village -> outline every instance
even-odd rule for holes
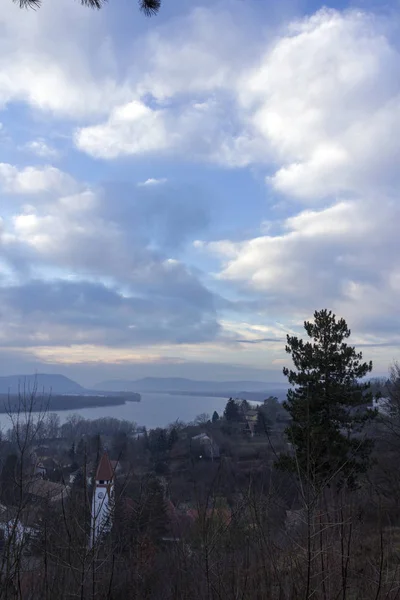
[[[37,418],[30,414],[21,417],[0,443],[0,455],[2,463],[0,497],[0,550],[2,554],[2,571],[11,587],[16,586],[15,573],[29,588],[42,572],[44,545],[50,545],[55,523],[59,540],[65,535],[70,545],[85,556],[101,552],[122,529],[126,538],[126,527],[141,528],[154,552],[158,544],[170,545],[189,538],[204,519],[228,525],[240,500],[239,490],[257,477],[260,483],[271,471],[276,451],[282,447],[282,433],[288,417],[276,398],[271,397],[258,407],[245,401],[229,399],[224,415],[199,415],[193,424],[176,422],[165,429],[145,430],[127,422],[104,418],[93,422],[75,416],[61,426],[56,414],[44,414]],[[79,535],[74,538],[70,532],[79,528]],[[146,509],[147,518],[137,516]],[[50,552],[48,564],[55,560]],[[74,523],[67,520],[71,514]]]
[[[224,573],[229,573],[227,561],[243,560],[241,539],[257,553],[258,544],[263,547],[263,555],[276,546],[280,552],[294,552],[293,538],[303,543],[307,517],[301,490],[292,474],[276,468],[280,454],[291,455],[292,449],[284,432],[291,423],[289,414],[276,397],[270,397],[255,405],[246,400],[229,398],[222,414],[200,414],[192,423],[174,422],[167,427],[148,430],[130,422],[107,417],[88,421],[77,415],[70,416],[62,424],[56,413],[32,413],[26,405],[0,440],[0,556],[1,600],[35,600],[67,596],[97,599],[124,598],[127,589],[136,598],[161,597],[167,573],[174,573],[168,581],[172,598],[175,584],[192,590],[196,579],[182,575],[198,568],[203,587],[197,597],[205,598],[209,555],[220,564],[225,564]],[[367,516],[371,510],[371,501],[364,492],[356,496]],[[379,447],[382,423],[371,430]],[[373,404],[385,416],[387,398]],[[283,578],[278,585],[290,596]],[[389,502],[386,511],[398,510]],[[106,591],[113,585],[113,596]],[[375,481],[372,496],[377,494]],[[214,569],[212,577],[219,579]]]

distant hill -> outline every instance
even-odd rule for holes
[[[245,390],[248,392],[258,392],[262,393],[277,390],[287,390],[287,383],[272,383],[252,381],[199,381],[182,378],[153,378],[149,377],[137,380],[110,380],[99,383],[94,386],[94,389],[110,391],[165,392],[173,392],[201,394],[220,393],[224,395],[228,392],[234,394],[238,394]]]
[[[54,394],[81,394],[85,393],[85,389],[76,382],[60,374],[39,374],[35,375],[22,375],[4,376],[0,377],[0,394],[9,394],[13,395],[18,394],[18,390],[28,392],[36,389],[37,393]]]

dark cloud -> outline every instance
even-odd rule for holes
[[[105,219],[118,223],[120,228],[127,234],[134,236],[143,245],[155,248],[162,252],[169,252],[183,247],[186,242],[190,241],[206,229],[210,221],[210,208],[202,190],[197,187],[166,182],[161,185],[151,186],[135,186],[129,183],[110,182],[103,184],[103,200],[99,214]]]
[[[213,305],[213,296],[184,269],[183,281],[171,279],[165,288],[158,288],[158,294],[151,294],[143,288],[140,295],[124,296],[117,290],[98,283],[57,281],[50,282],[34,281],[21,285],[0,288],[0,312],[2,319],[2,346],[18,345],[26,346],[80,343],[95,343],[105,345],[131,346],[156,343],[186,343],[207,341],[215,338],[220,330]]]
[[[113,182],[96,191],[85,190],[77,185],[75,194],[64,197],[54,194],[54,199],[32,196],[26,206],[23,197],[13,204],[14,200],[5,198],[11,216],[2,225],[0,243],[3,258],[11,269],[13,285],[6,279],[0,280],[0,344],[4,347],[87,343],[122,347],[161,343],[194,343],[212,340],[221,332],[217,318],[215,297],[201,282],[201,273],[183,261],[186,245],[209,224],[209,210],[200,190],[179,185],[140,186]],[[37,272],[44,274],[45,279],[38,279]]]

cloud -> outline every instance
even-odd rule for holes
[[[245,152],[227,140],[231,159],[251,165],[264,162],[269,173],[265,180],[271,194],[285,196],[292,202],[291,216],[275,221],[265,234],[238,242],[228,239],[218,239],[213,242],[195,241],[195,247],[200,253],[207,251],[223,261],[216,278],[236,294],[265,302],[259,314],[289,320],[310,316],[315,308],[327,306],[346,316],[364,341],[369,331],[369,343],[399,343],[400,324],[397,317],[399,294],[397,257],[400,250],[395,224],[399,218],[397,157],[399,153],[400,101],[399,77],[393,79],[391,72],[399,73],[400,57],[387,22],[375,16],[355,11],[321,10],[314,15],[292,23],[264,49],[258,64],[240,73],[240,84],[234,81],[235,110],[240,111],[243,130],[258,150],[255,154],[248,143]],[[315,209],[296,212],[297,202],[315,205]]]
[[[22,148],[42,158],[51,159],[57,159],[59,156],[59,151],[55,148],[50,145],[42,138],[39,138],[26,143]]]
[[[149,35],[140,36],[117,67],[117,50],[107,33],[104,13],[93,15],[75,7],[57,11],[45,6],[38,12],[23,13],[11,3],[0,16],[3,32],[0,48],[4,75],[0,83],[0,103],[22,101],[38,110],[85,121],[75,130],[74,140],[78,148],[97,158],[109,159],[153,153],[170,154],[209,161],[228,166],[268,165],[267,183],[279,192],[307,201],[337,194],[356,193],[372,184],[393,190],[398,183],[395,157],[399,150],[399,54],[387,22],[373,15],[357,11],[320,10],[314,15],[283,25],[269,37],[264,35],[244,10],[235,4],[232,10],[196,8],[185,16],[153,29]],[[93,50],[100,40],[99,59],[95,63]],[[140,49],[142,59],[139,66],[134,59]],[[71,34],[65,37],[66,21]]]
[[[235,134],[240,125],[234,113],[227,109],[234,99],[232,88],[238,80],[239,74],[247,65],[249,56],[258,51],[254,43],[250,43],[243,28],[249,22],[239,4],[235,4],[236,17],[232,17],[231,13],[218,7],[212,11],[202,8],[196,8],[187,15],[156,28],[147,36],[141,39],[135,48],[144,57],[140,69],[130,73],[129,82],[131,97],[129,101],[115,105],[106,119],[90,126],[84,125],[76,130],[74,139],[78,148],[97,158],[110,159],[130,155],[137,156],[143,153],[169,154],[232,164],[243,164],[243,157],[233,156],[236,146],[245,152],[254,142],[244,133]]]
[[[355,325],[361,344],[397,344],[400,275],[396,260],[400,249],[396,227],[398,222],[400,69],[398,44],[390,23],[382,17],[360,11],[321,10],[311,16],[283,23],[272,33],[245,16],[245,9],[196,9],[187,15],[155,27],[131,41],[109,37],[106,12],[92,13],[62,1],[59,9],[45,2],[40,12],[21,13],[10,1],[0,17],[0,105],[12,109],[30,108],[21,115],[34,126],[21,144],[47,161],[55,158],[45,136],[54,139],[47,130],[36,139],[37,123],[50,123],[91,158],[109,160],[126,157],[118,166],[96,171],[96,163],[71,153],[68,164],[97,182],[106,173],[116,173],[151,156],[153,173],[165,173],[167,178],[151,178],[132,185],[115,182],[86,184],[49,164],[40,166],[0,164],[0,187],[3,193],[0,228],[2,304],[13,318],[3,333],[3,343],[25,343],[40,345],[46,355],[56,357],[55,345],[124,348],[149,344],[187,344],[190,352],[212,351],[216,361],[223,343],[225,352],[240,352],[243,360],[261,361],[256,348],[264,340],[279,340],[319,306],[332,307]],[[230,240],[228,224],[217,221],[222,200],[216,198],[212,213],[202,191],[172,184],[168,168],[181,168],[187,160],[232,168],[251,168],[266,186],[265,209],[252,220],[253,198],[245,187],[242,192],[251,234]],[[210,291],[203,282],[231,298],[231,302]],[[273,212],[267,207],[285,202],[284,209]],[[32,298],[32,312],[22,298]],[[226,173],[226,196],[232,184]],[[232,221],[238,207],[231,205]],[[201,342],[201,350],[189,346]]]
[[[400,57],[387,22],[373,15],[357,11],[342,12],[324,9],[311,16],[285,25],[276,36],[266,41],[258,36],[240,46],[238,40],[245,35],[234,16],[229,18],[229,27],[224,26],[224,35],[220,36],[221,24],[228,15],[218,11],[215,15],[202,8],[183,20],[184,25],[174,37],[174,25],[157,30],[144,43],[149,50],[141,73],[132,84],[137,97],[113,108],[107,120],[96,125],[84,126],[76,131],[75,139],[77,147],[93,156],[108,159],[120,156],[153,153],[170,154],[214,162],[227,166],[265,165],[269,172],[265,182],[276,191],[305,202],[313,202],[336,195],[357,194],[373,185],[386,193],[394,190],[399,183],[395,157],[399,153],[400,93]],[[238,47],[247,49],[240,56]]]
[[[64,0],[55,7],[45,2],[39,11],[22,11],[17,4],[11,2],[3,7],[0,17],[1,36],[0,43],[0,106],[5,106],[13,102],[25,103],[37,111],[43,111],[59,117],[76,119],[106,114],[116,105],[131,100],[132,91],[128,82],[119,76],[112,44],[107,32],[107,16],[101,12],[96,13]]]
[[[224,266],[217,277],[238,287],[241,293],[264,297],[264,310],[271,315],[292,316],[298,314],[311,314],[314,309],[325,306],[332,307],[347,317],[361,331],[369,331],[377,335],[383,332],[384,314],[391,320],[393,335],[397,336],[399,329],[395,325],[400,288],[397,258],[400,248],[395,224],[400,216],[400,210],[397,200],[381,199],[379,213],[376,212],[376,198],[363,198],[363,202],[353,201],[344,201],[320,210],[307,210],[285,220],[281,225],[281,232],[276,235],[266,235],[238,243],[223,240],[206,244],[199,247],[201,251],[207,250],[220,256]]]
[[[172,134],[169,138],[164,122],[162,110],[153,110],[138,101],[132,101],[113,110],[107,122],[103,124],[82,128],[76,132],[75,139],[77,146],[95,157],[114,158],[121,155],[139,154],[163,149],[173,145]]]
[[[8,315],[6,319],[2,319],[0,329],[0,347],[44,347],[70,345],[96,345],[123,348],[160,343],[197,343],[214,338],[220,330],[216,321],[211,296],[203,293],[192,294],[190,288],[178,285],[173,280],[168,288],[164,285],[162,302],[156,295],[147,294],[145,289],[137,289],[131,295],[123,294],[116,289],[95,282],[55,280],[49,282],[34,280],[25,284],[0,288],[0,302],[3,313]],[[197,285],[197,293],[202,290]]]
[[[159,185],[167,182],[167,178],[150,178],[146,180],[138,183],[138,186],[142,187],[144,186],[148,186]]]
[[[256,130],[265,138],[269,152],[280,166],[267,180],[275,189],[288,195],[307,201],[337,194],[367,190],[371,183],[386,188],[398,183],[393,156],[399,151],[397,136],[392,134],[399,129],[400,88],[399,84],[400,66],[398,50],[386,35],[385,24],[376,17],[355,11],[345,13],[329,10],[321,10],[314,15],[291,25],[287,34],[277,41],[264,56],[259,67],[254,68],[243,80],[241,96],[242,104],[251,110],[251,121]],[[392,73],[398,73],[393,80]]]
[[[112,111],[107,121],[95,125],[79,127],[75,132],[74,139],[77,148],[96,158],[111,160],[124,156],[139,156],[156,153],[165,156],[185,157],[194,160],[211,160],[215,162],[235,166],[243,162],[243,158],[235,156],[231,146],[242,148],[247,152],[247,147],[253,143],[241,135],[231,143],[226,141],[230,131],[235,128],[235,119],[224,122],[225,108],[222,102],[212,99],[203,102],[176,102],[173,108],[167,107],[149,107],[144,102],[135,100],[119,106]]]
[[[139,195],[133,202],[130,187],[109,185],[108,192],[86,190],[76,194],[51,198],[46,202],[42,199],[34,206],[25,206],[23,212],[18,213],[8,220],[5,232],[6,247],[10,252],[22,247],[30,251],[32,263],[44,261],[60,268],[66,268],[83,273],[93,273],[106,276],[114,276],[124,281],[159,278],[160,283],[167,272],[170,278],[174,271],[181,280],[178,263],[170,262],[167,252],[179,247],[191,230],[199,230],[207,224],[207,218],[202,208],[187,204],[181,200],[172,198],[168,204],[159,195],[148,197],[144,206]],[[119,202],[112,204],[107,195],[119,195]]]
[[[78,187],[72,177],[58,169],[52,166],[39,167],[39,168],[30,166],[19,168],[13,165],[6,163],[0,163],[0,184],[4,192],[15,194],[35,194],[43,192],[53,192],[66,193]]]
[[[5,168],[7,189],[22,195],[21,202],[15,202],[15,197],[5,197],[6,217],[1,220],[0,249],[9,276],[0,282],[0,307],[7,319],[3,319],[0,329],[0,345],[10,347],[42,347],[84,344],[125,348],[131,346],[167,343],[202,343],[216,338],[220,332],[214,296],[202,283],[199,271],[185,264],[178,256],[187,239],[207,226],[208,216],[205,207],[196,202],[196,194],[191,194],[191,203],[187,203],[184,189],[150,185],[138,189],[136,185],[110,183],[99,189],[89,189],[68,177],[62,186],[64,174],[39,170],[40,178],[33,177],[29,185],[21,185],[21,173],[32,172],[29,167],[21,171],[9,165]],[[76,188],[76,193],[62,194],[59,187]],[[30,204],[24,203],[27,194],[34,195]]]

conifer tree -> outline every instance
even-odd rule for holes
[[[236,422],[240,421],[240,413],[238,404],[233,398],[229,398],[224,411],[224,415],[225,419],[229,422]]]
[[[255,433],[261,435],[266,435],[268,434],[271,427],[271,423],[267,416],[266,417],[265,411],[261,409],[263,408],[258,408],[257,413],[257,420],[255,426]]]
[[[334,479],[341,484],[345,482],[352,488],[356,483],[357,475],[366,471],[370,463],[370,454],[374,443],[363,432],[365,425],[377,415],[368,405],[372,406],[372,396],[368,391],[369,383],[360,381],[372,370],[372,362],[362,362],[362,355],[346,342],[351,333],[345,320],[324,309],[314,313],[314,322],[304,322],[304,328],[311,341],[304,341],[294,336],[287,336],[286,352],[291,355],[295,369],[284,368],[283,372],[291,385],[284,406],[293,419],[286,431],[287,437],[292,446],[293,452],[279,457],[278,466],[286,470],[296,472],[305,480],[317,487],[331,483]]]
[[[168,438],[168,449],[171,450],[179,439],[179,436],[176,428],[174,426],[169,433]]]

